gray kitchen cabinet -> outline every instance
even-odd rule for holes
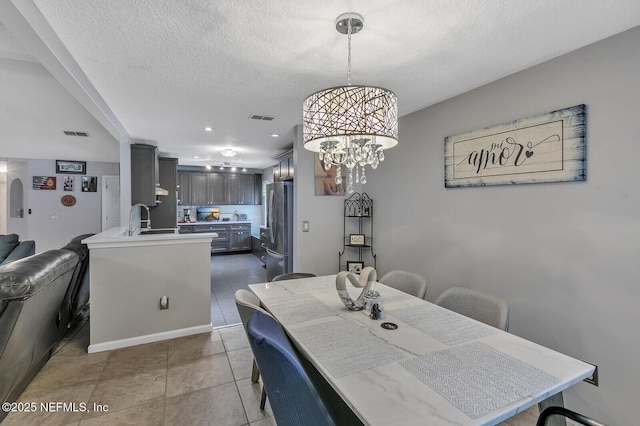
[[[253,174],[227,174],[225,183],[226,199],[226,204],[233,205],[250,205],[254,204],[255,190],[255,178]]]
[[[151,224],[152,228],[175,228],[177,224],[177,170],[178,158],[169,158],[159,157],[159,170],[160,186],[168,191],[167,196],[156,196],[156,206],[151,208],[150,211],[152,220]]]
[[[218,236],[213,238],[211,245],[211,253],[216,253],[227,252],[229,249],[228,240],[229,242],[229,230],[228,225],[215,223],[216,224],[203,224],[191,225],[194,233],[212,233],[214,232],[218,234]]]
[[[261,205],[262,203],[262,174],[255,174],[254,177],[254,205]]]
[[[151,207],[156,205],[156,188],[160,186],[160,177],[157,147],[145,144],[131,144],[131,203],[136,204],[140,203]]]
[[[229,251],[247,251],[251,250],[251,224],[229,224]]]
[[[191,196],[191,173],[189,172],[180,171],[178,174],[178,205],[192,205]]]
[[[225,175],[217,173],[192,172],[190,181],[191,205],[213,205],[226,204],[225,181]]]
[[[290,153],[284,157],[280,159],[279,163],[273,166],[273,181],[279,181],[294,180],[294,164],[292,155]]]

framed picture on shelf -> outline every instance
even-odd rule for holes
[[[365,235],[363,234],[350,234],[349,239],[349,244],[358,246],[359,245],[364,246],[365,244]]]
[[[74,161],[60,160],[56,160],[56,174],[86,174],[86,162],[82,161]]]
[[[364,262],[358,261],[347,261],[347,271],[353,273],[360,274],[361,272],[364,267]]]

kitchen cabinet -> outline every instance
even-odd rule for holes
[[[226,199],[226,204],[233,205],[250,205],[254,204],[254,194],[255,190],[254,181],[254,175],[240,174],[227,174],[225,183]]]
[[[273,166],[273,181],[279,181],[294,180],[294,164],[292,155],[285,158],[280,159],[279,163]]]
[[[230,224],[229,227],[229,251],[246,251],[251,250],[251,224]]]
[[[144,204],[150,207],[156,206],[156,188],[160,186],[160,179],[158,150],[156,146],[144,144],[131,144],[131,204]]]
[[[167,196],[156,196],[156,207],[151,207],[150,211],[152,220],[151,224],[153,228],[175,228],[177,221],[177,192],[176,188],[177,172],[177,168],[178,158],[169,158],[159,157],[160,186],[168,191]]]
[[[207,205],[226,204],[225,199],[225,178],[224,174],[212,173],[207,173],[193,172],[191,175],[191,192],[191,205]]]
[[[239,251],[251,251],[251,223],[222,223],[216,222],[209,224],[198,224],[180,225],[180,233],[216,233],[219,235],[213,238],[211,245],[211,253],[223,253]]]
[[[342,249],[339,253],[339,271],[345,270],[358,273],[363,267],[370,266],[376,269],[377,256],[374,250],[373,241],[373,200],[365,193],[353,193],[344,203],[343,242]]]
[[[262,174],[231,173],[227,174],[223,173],[180,171],[178,175],[179,186],[178,193],[179,205],[196,205],[200,206],[215,205],[260,205],[262,201]]]
[[[178,174],[178,205],[192,205],[191,196],[191,173],[187,172],[180,171]]]

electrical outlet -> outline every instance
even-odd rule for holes
[[[584,379],[584,381],[591,384],[595,386],[599,386],[598,373],[598,367],[594,364],[588,363],[595,367],[595,369],[592,375]]]
[[[162,296],[160,300],[160,309],[162,310],[169,309],[169,298],[166,296]]]

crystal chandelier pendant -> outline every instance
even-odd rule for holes
[[[341,167],[345,166],[348,171],[347,193],[353,193],[354,169],[356,182],[362,184],[367,182],[364,166],[368,165],[375,170],[384,158],[383,151],[398,145],[397,100],[395,94],[389,90],[377,87],[351,85],[351,36],[360,32],[364,26],[364,19],[360,14],[346,13],[336,19],[336,31],[348,35],[348,71],[347,75],[348,85],[321,90],[308,96],[303,103],[303,141],[305,149],[318,153],[327,170],[334,165],[337,170],[335,180],[338,185],[343,182]]]

